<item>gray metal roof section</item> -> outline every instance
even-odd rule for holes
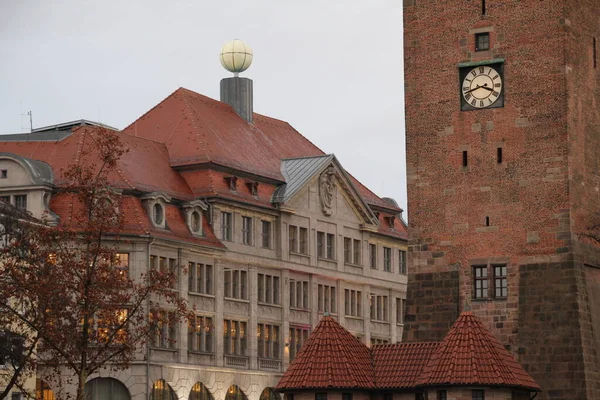
[[[283,159],[281,165],[281,172],[285,179],[286,184],[279,186],[274,193],[271,200],[274,203],[285,203],[291,199],[306,183],[309,179],[322,170],[334,160],[334,154],[329,155],[287,159]]]
[[[35,185],[52,185],[53,183],[54,177],[52,168],[46,163],[38,160],[35,160],[17,155],[13,153],[0,152],[0,159],[7,158],[11,159],[22,165],[27,170]]]
[[[60,141],[71,135],[73,129],[82,126],[88,126],[101,127],[113,130],[118,131],[116,128],[97,122],[82,119],[80,120],[72,121],[33,129],[30,133],[10,134],[4,134],[0,135],[0,141],[18,141],[22,142],[35,141]]]

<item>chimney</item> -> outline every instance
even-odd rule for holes
[[[237,114],[249,123],[253,123],[253,82],[250,78],[239,77],[239,73],[244,71],[251,65],[253,57],[252,49],[240,40],[236,39],[225,44],[222,49],[220,55],[220,60],[223,67],[235,75],[232,77],[222,79],[220,83],[220,101],[229,104]]]

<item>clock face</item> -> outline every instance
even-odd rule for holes
[[[488,66],[479,66],[468,71],[463,79],[461,91],[464,101],[472,107],[479,109],[490,107],[496,103],[501,96],[503,88],[503,83],[501,75],[495,68]]]

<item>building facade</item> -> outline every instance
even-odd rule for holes
[[[407,230],[396,202],[379,198],[348,174],[336,158],[321,151],[286,123],[253,113],[253,123],[245,120],[229,105],[180,88],[123,131],[120,137],[128,151],[118,162],[119,175],[111,178],[113,187],[120,192],[119,212],[125,217],[119,247],[121,263],[134,278],[151,268],[179,270],[178,292],[198,312],[194,322],[172,326],[162,323],[152,340],[127,370],[116,372],[109,368],[90,378],[85,390],[96,399],[269,399],[276,395],[273,389],[321,317],[328,313],[365,344],[399,342],[403,334],[403,309],[406,296],[406,256]],[[101,127],[86,121],[39,129],[28,135],[9,135],[0,140],[0,197],[39,218],[45,211],[57,223],[68,223],[73,208],[68,196],[57,191],[62,181],[62,169],[74,161]],[[46,376],[42,368],[39,375],[38,398],[51,399],[57,377]],[[45,170],[45,182],[36,182],[36,169]],[[61,390],[68,392],[74,388],[65,383]]]
[[[599,99],[597,57],[600,5],[597,1],[454,0],[431,2],[404,0],[404,25],[408,194],[410,214],[408,306],[406,340],[441,340],[464,306],[469,306],[510,350],[543,389],[540,399],[600,399],[600,304],[598,298],[600,275],[600,250],[584,236],[596,222],[600,207],[599,118],[596,105]]]

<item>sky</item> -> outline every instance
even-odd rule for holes
[[[29,131],[29,117],[25,114],[31,110],[34,128],[79,119],[99,121],[121,130],[181,86],[218,100],[220,79],[232,76],[220,66],[219,52],[223,44],[235,38],[241,39],[254,49],[253,65],[241,75],[254,80],[254,112],[284,120],[327,153],[334,153],[346,170],[380,196],[391,197],[406,211],[406,182],[403,81],[402,2],[395,0],[218,0],[92,0],[0,0],[0,133],[19,133]]]

